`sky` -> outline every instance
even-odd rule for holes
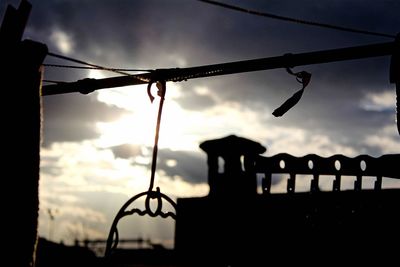
[[[339,153],[349,156],[364,154],[375,156],[400,152],[400,141],[395,122],[395,86],[389,83],[390,56],[349,61],[296,67],[292,71],[308,71],[313,76],[299,103],[283,117],[276,118],[270,113],[302,86],[283,69],[270,70],[198,79],[168,84],[160,136],[159,159],[155,184],[171,198],[201,196],[208,195],[206,155],[199,148],[200,142],[233,134],[259,142],[267,148],[266,157],[283,152],[299,156],[311,153],[327,156]],[[24,37],[46,44],[52,52],[110,67],[147,69],[187,67],[354,46],[393,41],[389,38],[343,32],[274,20],[225,9],[193,0],[78,0],[56,0],[32,1],[33,7]],[[147,190],[149,183],[151,154],[154,134],[157,103],[150,104],[145,85],[100,90],[87,96],[77,93],[43,97],[43,138],[41,154],[40,203],[39,234],[52,240],[72,243],[74,239],[95,238],[106,238],[114,216],[125,202],[135,194]],[[400,28],[400,2],[395,0],[376,1],[368,0],[279,0],[261,1],[225,0],[225,2],[256,10],[285,16],[396,35]],[[137,237],[150,238],[169,247],[173,247],[174,221],[159,219],[133,216],[121,225],[121,238]],[[102,71],[52,68],[46,66],[43,77],[48,80],[73,81],[85,78],[103,78],[119,75]],[[0,14],[2,18],[7,4],[18,6],[19,0],[1,0]],[[47,57],[45,64],[71,64],[68,62]],[[283,190],[286,182],[282,179],[276,183],[276,191]],[[392,180],[384,186],[400,186]],[[54,220],[50,220],[49,211],[54,215]],[[298,186],[309,186],[300,182]]]

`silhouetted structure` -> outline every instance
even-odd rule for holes
[[[37,237],[38,214],[39,204],[38,196],[39,178],[39,160],[41,113],[40,91],[41,87],[41,65],[47,53],[46,45],[28,40],[21,41],[32,5],[23,0],[18,9],[8,6],[0,28],[0,50],[1,66],[0,76],[3,103],[1,107],[3,129],[2,134],[2,150],[3,154],[2,167],[3,174],[8,174],[2,180],[3,196],[1,202],[3,206],[2,213],[3,247],[3,261],[13,266],[31,266]],[[18,248],[18,256],[15,257],[15,248]],[[11,192],[6,194],[5,190]]]
[[[265,152],[267,149],[260,144],[247,139],[231,135],[227,137],[215,140],[205,141],[199,147],[207,153],[208,175],[208,180],[210,188],[210,196],[226,194],[235,195],[239,194],[250,196],[256,194],[257,186],[256,180],[249,177],[249,173],[243,170],[250,168],[254,163],[256,156]],[[219,158],[223,160],[224,164],[223,168],[224,172],[220,173]]]
[[[76,246],[69,246],[62,244],[58,244],[39,237],[37,248],[36,263],[35,267],[51,267],[55,266],[60,267],[69,267],[73,266],[75,267],[98,266],[101,264],[101,260],[97,258],[93,251],[90,250],[86,247]]]
[[[400,224],[399,213],[400,189],[381,189],[382,177],[400,178],[400,172],[397,165],[400,160],[400,155],[386,155],[379,158],[374,158],[364,155],[354,158],[337,155],[327,158],[311,155],[299,158],[286,154],[280,154],[270,157],[262,157],[257,154],[262,152],[260,144],[232,136],[225,138],[205,142],[201,146],[208,154],[210,186],[210,195],[206,197],[178,199],[175,246],[178,254],[183,261],[193,263],[194,258],[199,265],[229,264],[234,265],[256,261],[262,266],[268,263],[299,264],[316,265],[315,259],[325,259],[331,263],[356,262],[362,263],[371,261],[388,262],[397,258],[396,250],[392,245],[400,239],[398,228]],[[288,173],[287,193],[270,194],[271,176],[275,173]],[[299,193],[295,191],[296,176],[300,174],[313,175],[309,192]],[[319,175],[335,175],[332,192],[319,191]],[[354,190],[340,191],[341,177],[350,175],[356,177]],[[374,190],[362,190],[362,180],[364,176],[376,176],[376,181]],[[257,195],[256,191],[242,185],[256,183],[257,174],[263,176],[262,194]],[[217,174],[216,155],[226,158],[224,173]],[[244,142],[256,148],[240,154]],[[239,168],[241,155],[243,155],[244,169]],[[233,182],[239,177],[250,181]],[[218,150],[225,148],[226,152]],[[222,178],[219,182],[213,181]]]

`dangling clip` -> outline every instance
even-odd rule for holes
[[[305,88],[309,83],[311,79],[311,73],[304,71],[299,72],[295,73],[289,68],[286,68],[287,72],[292,75],[296,76],[296,80],[300,83],[302,84],[302,88],[298,91],[291,97],[284,102],[281,106],[274,110],[274,112],[272,113],[275,117],[279,117],[283,115],[290,109],[298,103],[301,98]]]

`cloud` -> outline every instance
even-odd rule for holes
[[[76,55],[85,56],[102,64],[111,64],[115,63],[151,67],[171,67],[185,65],[199,65],[246,58],[252,58],[320,48],[330,46],[339,46],[341,42],[347,44],[368,40],[368,37],[326,30],[251,16],[247,14],[225,10],[202,3],[190,2],[137,1],[133,2],[120,0],[112,3],[105,1],[96,1],[96,6],[90,1],[81,1],[77,9],[74,1],[49,1],[35,3],[30,23],[44,40],[43,41],[52,45],[47,36],[51,36],[48,29],[54,25],[67,34],[73,34],[76,41]],[[369,22],[371,27],[397,30],[394,26],[398,16],[391,10],[385,10],[386,6],[371,1],[368,8],[363,5],[356,4],[357,16],[344,11],[343,2],[326,4],[322,5],[286,2],[281,4],[261,3],[250,4],[249,8],[256,6],[261,9],[286,15],[306,18],[311,14],[330,14],[318,18],[335,24],[339,15],[342,23],[356,27]],[[376,12],[369,12],[372,5]],[[360,20],[361,17],[368,17],[368,20]],[[215,34],[210,35],[210,28]],[[385,14],[384,20],[380,14]]]
[[[391,110],[389,111],[394,111],[396,106],[396,97],[395,90],[386,90],[386,91],[374,93],[368,93],[365,97],[361,102],[361,107],[366,110],[371,111],[375,111],[379,112],[386,111]]]
[[[174,151],[167,149],[163,149],[159,151],[159,158],[158,167],[166,173],[164,174],[172,178],[177,176],[181,179],[191,184],[196,184],[207,183],[207,171],[206,156],[197,152],[183,151]],[[170,165],[171,162],[174,162],[174,165]]]
[[[265,139],[267,143],[268,150],[267,150],[270,155],[281,153],[288,153],[297,156],[303,156],[307,154],[317,154],[321,156],[330,156],[336,154],[343,154],[349,156],[354,156],[358,153],[357,149],[350,144],[343,143],[333,140],[327,135],[316,134],[300,128],[289,128],[273,127],[266,134]]]
[[[158,160],[157,165],[158,171],[162,171],[164,175],[172,179],[177,177],[191,184],[207,183],[207,171],[206,156],[202,153],[190,151],[177,151],[169,149],[159,149],[158,154]],[[145,155],[141,147],[137,145],[125,144],[110,148],[116,157],[119,157],[125,159],[132,159],[132,164],[140,164],[141,157],[147,157],[149,161],[145,165],[146,167],[150,167],[151,154]],[[139,158],[139,162],[135,161],[138,156]]]
[[[49,96],[43,97],[43,135],[44,145],[47,146],[54,142],[67,141],[81,141],[87,139],[95,139],[99,134],[96,128],[96,122],[101,121],[109,122],[110,121],[115,120],[126,112],[125,110],[96,101],[92,96],[88,96],[77,94],[64,94],[66,95]]]
[[[166,175],[162,169],[160,172],[161,173],[158,183],[160,187],[162,192],[163,192],[169,196],[174,199],[179,198],[198,197],[202,197],[208,195],[209,189],[208,184],[204,183],[194,183],[185,177],[183,177],[176,175],[172,178]]]
[[[129,144],[122,144],[124,145],[115,146],[110,148],[115,156],[120,158],[127,159],[138,156],[141,156],[142,154],[142,150],[140,146],[139,145]]]
[[[384,154],[388,154],[399,153],[400,149],[399,134],[395,125],[389,125],[379,130],[375,133],[368,136],[364,139],[365,145],[368,147],[370,147],[374,155],[377,156]]]
[[[41,167],[43,178],[47,181],[47,186],[52,187],[51,191],[56,191],[63,190],[64,194],[67,191],[96,191],[104,191],[114,193],[120,193],[129,195],[129,189],[131,181],[130,176],[136,174],[140,177],[142,175],[141,170],[132,169],[128,160],[115,158],[112,152],[106,149],[98,149],[91,140],[78,143],[67,142],[61,143],[54,143],[50,146],[41,150]],[[49,166],[51,166],[51,172],[47,172]],[[140,178],[135,182],[140,183]]]
[[[211,93],[207,87],[195,87],[193,88],[185,88],[185,90],[180,90],[181,94],[175,99],[183,109],[190,110],[194,110],[199,111],[210,108],[217,104],[216,97]]]
[[[115,148],[97,148],[94,141],[85,141],[80,143],[73,142],[55,143],[42,149],[41,154],[40,209],[40,235],[48,237],[50,224],[47,210],[50,209],[55,212],[52,239],[70,242],[72,237],[81,238],[106,238],[113,219],[117,212],[128,199],[136,194],[148,190],[150,172],[147,165],[132,163],[130,156],[139,156],[134,150],[125,150],[123,146]],[[200,165],[198,161],[190,162],[197,157],[188,153],[178,153],[174,156],[172,151],[160,151],[160,167],[157,172],[155,185],[161,187],[162,192],[173,198],[192,196],[202,196],[208,193],[208,185],[200,182],[193,184],[190,174],[192,170],[186,168],[192,168],[195,174],[199,172],[192,163]],[[165,240],[173,240],[173,226],[171,222],[159,221],[154,222],[152,218],[140,219],[140,225],[133,230],[131,226],[126,224],[120,230],[121,235],[137,237],[145,235],[153,239],[161,237]],[[177,165],[183,170],[173,173],[166,173],[172,170],[167,162],[176,159]],[[121,155],[130,159],[114,157],[115,151],[119,151]],[[143,199],[135,203],[136,207],[143,207]],[[180,161],[180,157],[190,157],[187,161]],[[133,215],[135,226],[137,226],[135,217]],[[178,175],[186,175],[184,179]],[[200,179],[198,174],[194,179]],[[128,144],[126,148],[133,148]],[[158,229],[163,229],[161,234]]]

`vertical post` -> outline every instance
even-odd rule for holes
[[[380,175],[376,177],[376,180],[374,184],[374,190],[376,191],[380,191],[382,187],[382,176]]]
[[[214,196],[221,189],[219,185],[222,183],[217,179],[219,178],[218,169],[219,169],[218,156],[214,154],[210,153],[207,155],[208,173],[209,193],[210,196]]]
[[[335,176],[335,180],[333,182],[333,189],[331,189],[335,192],[336,192],[340,191],[341,185],[341,176],[340,174],[336,174]]]
[[[41,105],[40,100],[41,76],[41,65],[47,53],[46,45],[27,40],[21,41],[31,8],[31,4],[25,0],[22,0],[18,9],[8,5],[0,30],[0,56],[1,60],[0,77],[3,105],[1,105],[2,123],[2,147],[3,157],[2,168],[3,174],[7,174],[2,181],[3,194],[7,191],[13,197],[2,198],[3,212],[3,240],[6,241],[3,261],[13,262],[13,265],[26,267],[34,265],[34,256],[37,238],[38,215],[39,205],[39,180]],[[14,250],[18,248],[18,257],[13,257]]]
[[[295,173],[290,173],[290,176],[288,180],[287,181],[287,193],[291,194],[295,192],[296,175]]]
[[[391,58],[390,71],[390,81],[391,83],[395,83],[396,87],[396,118],[397,126],[399,134],[400,134],[400,33],[399,33],[396,38],[395,43],[395,48]]]
[[[356,178],[355,182],[354,183],[354,190],[357,191],[361,191],[362,189],[362,177],[361,175],[357,175]]]
[[[396,83],[396,118],[397,128],[400,135],[400,78]]]
[[[319,191],[319,175],[316,173],[313,174],[313,179],[311,181],[310,192],[313,192],[314,193]]]
[[[262,188],[263,194],[270,194],[271,190],[272,179],[272,175],[269,171],[268,173],[265,173],[265,176],[263,180],[262,181]]]

